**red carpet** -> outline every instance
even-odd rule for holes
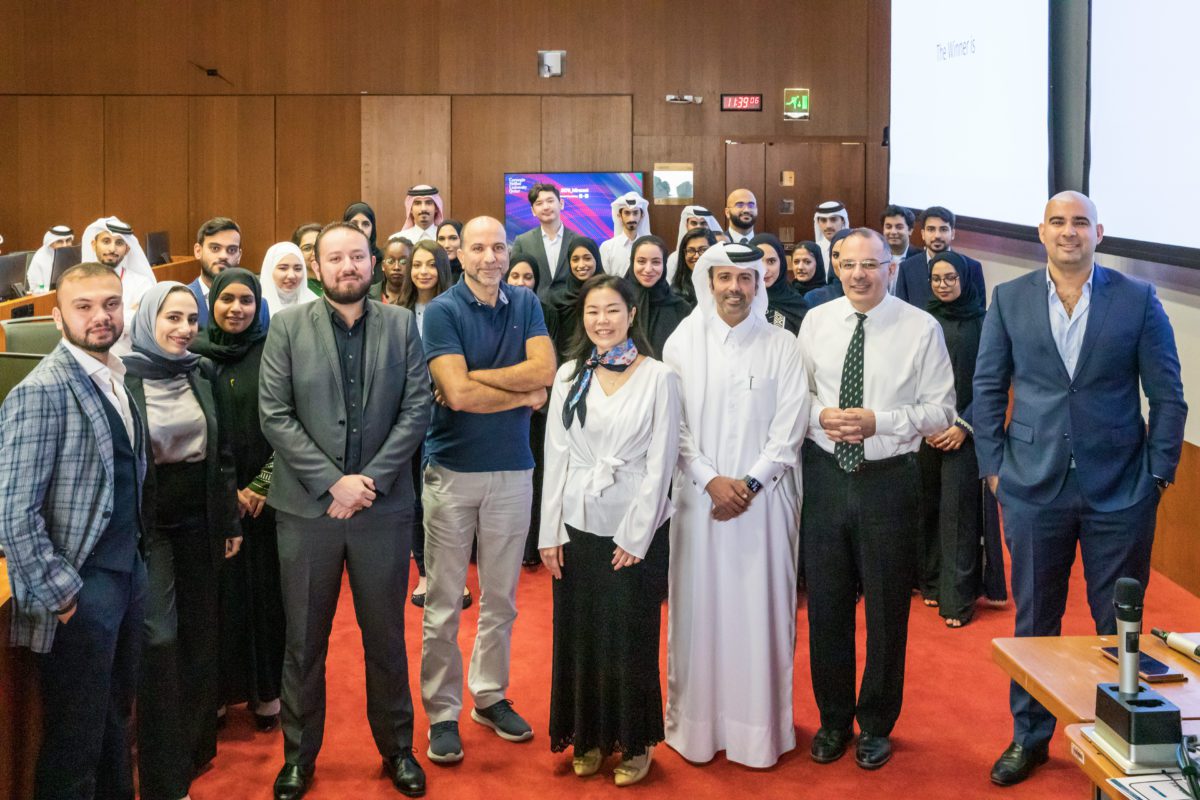
[[[1071,762],[1061,736],[1056,734],[1051,761],[1026,783],[1009,789],[994,788],[987,779],[990,766],[1010,740],[1006,676],[990,659],[991,638],[1012,635],[1013,610],[979,608],[973,623],[959,631],[946,630],[937,614],[914,597],[910,627],[905,705],[894,735],[895,758],[880,771],[871,773],[859,769],[849,755],[833,765],[817,766],[806,754],[817,725],[808,669],[807,628],[803,607],[799,613],[795,700],[798,747],[770,770],[752,770],[728,763],[721,755],[705,766],[690,765],[663,744],[657,748],[649,778],[627,792],[699,800],[730,797],[789,798],[800,796],[960,798],[1050,798],[1087,796],[1087,779]],[[535,737],[525,744],[507,744],[464,714],[460,725],[466,756],[459,765],[447,768],[432,765],[425,755],[428,725],[419,701],[420,609],[405,605],[413,698],[417,709],[415,745],[428,777],[430,798],[541,798],[567,793],[578,799],[614,796],[610,760],[596,776],[581,780],[572,774],[568,755],[550,753],[547,743],[552,608],[549,575],[541,569],[523,573],[514,635],[512,680],[509,696],[535,729]],[[344,586],[329,648],[327,728],[310,798],[399,798],[382,772],[366,720],[362,652],[348,585]],[[214,766],[192,785],[194,800],[270,798],[272,781],[282,762],[281,735],[256,733],[248,711],[233,707]],[[1147,626],[1195,631],[1200,600],[1156,573],[1147,592]],[[1077,561],[1063,633],[1083,636],[1093,632],[1084,597],[1082,572]],[[477,603],[463,614],[462,645],[468,656],[477,619]],[[865,637],[860,609],[859,624],[860,665]],[[665,684],[665,608],[662,658]],[[474,568],[469,581],[477,593]]]

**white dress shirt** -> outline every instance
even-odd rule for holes
[[[622,233],[607,240],[601,244],[599,250],[604,271],[611,275],[623,276],[629,268],[631,260],[632,246],[635,240]]]
[[[612,537],[615,544],[637,558],[644,558],[656,531],[674,512],[668,493],[678,453],[681,407],[678,376],[661,362],[647,357],[612,395],[607,395],[594,375],[587,392],[586,426],[576,416],[569,430],[563,427],[562,408],[574,381],[568,380],[576,363],[566,362],[557,372],[549,403],[545,451],[545,483],[543,487],[539,548],[546,548],[569,543],[565,525],[602,537]]]
[[[122,418],[129,441],[131,445],[135,442],[133,417],[124,383],[126,368],[121,360],[110,352],[103,363],[68,341],[64,340],[64,345],[97,387],[103,396]]]
[[[737,233],[731,229],[727,230],[726,233],[729,237],[731,243],[747,243],[756,235],[752,227],[751,229],[744,234]]]
[[[1090,271],[1086,282],[1083,286],[1081,296],[1074,308],[1072,314],[1068,315],[1064,306],[1057,293],[1055,285],[1047,269],[1047,285],[1051,333],[1068,374],[1073,378],[1086,330],[1094,274],[1094,266]]]
[[[948,429],[956,417],[954,377],[941,326],[932,316],[889,294],[882,301],[868,312],[864,324],[863,407],[876,413],[876,434],[864,440],[864,455],[867,460],[881,460],[918,450],[922,438]],[[849,344],[857,323],[856,311],[847,297],[841,297],[810,310],[801,326],[798,341],[813,396],[808,437],[828,453],[834,453],[834,445],[820,425],[820,412],[829,407],[838,408],[843,366]]]
[[[561,222],[553,238],[546,234],[545,230],[541,228],[541,235],[547,258],[547,262],[552,278],[556,276],[559,256],[565,232],[565,228]]]

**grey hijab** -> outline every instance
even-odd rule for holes
[[[193,370],[201,356],[188,352],[178,355],[171,354],[162,349],[155,339],[155,329],[157,317],[168,294],[174,289],[179,288],[192,295],[191,290],[183,284],[175,281],[164,281],[156,284],[144,294],[131,322],[131,336],[132,352],[122,358],[129,374],[145,379],[164,379],[187,374]]]

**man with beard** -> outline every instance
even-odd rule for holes
[[[528,290],[502,281],[510,262],[503,224],[494,218],[478,216],[463,227],[460,255],[464,271],[462,280],[428,304],[423,319],[424,348],[438,399],[426,441],[423,497],[427,591],[425,604],[421,682],[423,704],[431,725],[428,755],[433,762],[448,765],[464,758],[457,722],[462,711],[463,663],[458,636],[463,594],[473,541],[477,541],[481,596],[477,631],[466,684],[474,700],[470,718],[511,742],[531,739],[533,731],[508,700],[512,627],[517,615],[515,596],[531,517],[533,456],[530,444],[530,411],[544,404],[556,371],[555,355],[538,299]]]
[[[233,220],[225,217],[216,217],[207,221],[199,228],[194,249],[194,256],[200,261],[201,273],[188,287],[196,298],[199,309],[198,323],[202,331],[206,327],[208,319],[208,295],[214,279],[224,269],[239,266],[242,253],[240,229]],[[259,308],[260,316],[265,309],[265,305]]]
[[[539,278],[536,284],[539,288],[538,297],[544,296],[558,273],[565,268],[572,242],[578,236],[563,224],[561,217],[563,206],[559,187],[548,183],[539,183],[532,186],[527,195],[533,213],[540,226],[520,234],[514,240],[511,255],[514,259],[520,255],[532,255],[538,264]],[[460,261],[465,257],[460,253]]]
[[[797,338],[812,395],[807,442],[803,445],[803,540],[807,584],[811,677],[821,723],[810,749],[812,760],[827,764],[841,758],[852,739],[855,718],[860,728],[855,760],[862,769],[878,769],[891,758],[890,736],[902,705],[908,614],[917,553],[919,476],[916,454],[923,438],[945,431],[955,420],[954,375],[939,323],[925,311],[917,311],[886,292],[890,252],[884,238],[872,229],[856,228],[839,240],[839,273],[844,295],[808,311]],[[860,585],[865,602],[867,651],[860,693],[855,697],[856,654],[855,631],[856,600]]]
[[[732,191],[726,201],[725,213],[727,221],[730,243],[748,244],[750,239],[755,235],[754,227],[757,217],[757,204],[755,196],[750,190],[742,188]]]
[[[140,303],[141,298],[157,281],[132,227],[115,217],[97,219],[85,229],[81,242],[83,258],[94,255],[96,261],[112,269],[122,281],[124,313],[130,320]],[[126,325],[120,341],[128,339],[128,330]]]
[[[44,726],[33,795],[40,798],[134,797],[129,731],[142,636],[147,571],[139,551],[141,491],[147,461],[143,422],[123,385],[124,365],[110,351],[123,329],[122,286],[109,267],[91,262],[72,267],[61,276],[53,316],[65,339],[8,395],[0,411],[0,488],[0,541],[6,554],[13,593],[12,644],[37,652]]]
[[[799,450],[808,422],[809,391],[794,338],[765,319],[768,302],[761,251],[747,246],[715,244],[701,256],[691,274],[698,305],[667,340],[662,360],[679,374],[684,405],[678,466],[673,493],[678,510],[671,524],[669,588],[667,744],[692,762],[707,762],[723,749],[729,761],[766,769],[795,746],[792,699],[799,513]]]
[[[943,207],[934,206],[924,210],[917,219],[925,247],[924,251],[905,259],[899,266],[895,284],[895,295],[924,311],[933,297],[930,280],[931,276],[929,261],[937,253],[949,250],[954,239],[956,219],[954,213]],[[973,282],[980,287],[985,286],[981,263],[964,255],[967,267],[961,278],[964,282]],[[985,301],[985,294],[980,292],[981,303]]]
[[[275,469],[267,503],[276,510],[281,581],[288,625],[281,697],[285,763],[273,785],[276,800],[296,800],[309,789],[322,741],[325,717],[325,658],[344,567],[348,570],[365,653],[368,721],[387,774],[401,794],[420,797],[425,791],[425,775],[412,753],[413,717],[402,614],[394,613],[407,588],[413,491],[410,461],[428,427],[430,400],[428,378],[414,315],[407,309],[366,299],[374,266],[368,237],[355,226],[340,221],[326,227],[316,241],[315,253],[325,292],[323,300],[290,307],[275,314],[262,356],[259,395],[262,431],[276,452]]]
[[[650,225],[647,212],[649,202],[637,192],[630,191],[614,200],[611,205],[614,235],[599,246],[604,271],[610,274],[622,275],[628,270],[632,245],[634,241],[642,236],[650,234]]]
[[[439,190],[435,187],[423,184],[414,186],[408,190],[405,201],[407,214],[405,227],[399,232],[400,236],[415,244],[423,239],[437,241],[437,230],[444,220],[443,203]]]
[[[919,253],[919,249],[911,243],[911,236],[916,217],[910,209],[896,205],[887,205],[881,216],[882,232],[888,244],[892,259],[892,268],[889,283],[889,293],[894,294],[899,272],[899,265],[906,259]]]
[[[818,205],[814,213],[813,221],[814,231],[814,239],[821,251],[824,265],[830,264],[830,244],[833,238],[839,231],[849,227],[850,223],[847,211],[844,204],[839,201],[825,201]],[[830,272],[827,276],[829,283],[834,283],[837,277]]]

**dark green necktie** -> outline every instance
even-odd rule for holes
[[[839,397],[839,406],[843,409],[861,407],[863,402],[863,378],[864,322],[868,315],[856,312],[858,321],[847,350],[843,367]],[[864,460],[864,445],[860,443],[854,444],[842,442],[835,442],[835,456],[842,469],[848,473],[854,472]]]

